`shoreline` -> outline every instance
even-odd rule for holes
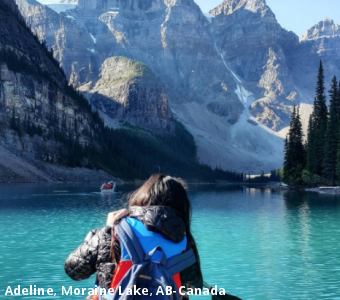
[[[280,188],[283,189],[293,191],[299,191],[312,192],[320,194],[329,195],[340,195],[340,186],[328,186],[312,187],[294,186],[287,186],[289,185]],[[271,188],[271,186],[267,186],[270,188]]]
[[[322,187],[306,188],[305,191],[312,192],[316,192],[320,194],[331,195],[340,195],[340,187],[338,186],[333,187],[329,186],[320,186]]]

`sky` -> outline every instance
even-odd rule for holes
[[[266,0],[267,4],[275,14],[278,21],[283,28],[295,32],[300,37],[308,29],[327,17],[334,20],[336,24],[340,24],[340,0]],[[223,0],[195,0],[197,4],[201,7],[202,11],[206,12],[220,4]]]
[[[275,14],[278,21],[284,29],[293,31],[300,37],[304,32],[306,30],[310,28],[323,19],[328,18],[333,19],[335,23],[340,24],[340,0],[267,0],[267,4]],[[201,7],[202,11],[206,12],[220,4],[224,0],[195,0],[197,4]],[[60,2],[57,0],[40,0],[40,2],[45,3]]]

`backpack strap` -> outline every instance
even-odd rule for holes
[[[190,248],[190,249],[179,255],[172,257],[167,260],[166,268],[171,275],[177,274],[178,273],[189,267],[194,264],[197,260],[194,252],[192,248]]]
[[[145,261],[150,261],[157,250],[158,251],[162,253],[162,257],[160,261],[160,264],[164,266],[165,268],[167,264],[167,259],[165,254],[161,247],[159,246],[156,247],[147,254],[145,258]]]
[[[144,261],[145,255],[145,253],[137,237],[130,226],[125,219],[122,219],[119,224],[117,224],[115,228],[116,232],[116,233],[119,237],[129,255],[131,260],[134,264],[138,264]]]

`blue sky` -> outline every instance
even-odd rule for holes
[[[340,24],[340,0],[267,0],[267,4],[275,14],[278,21],[285,29],[293,31],[300,37],[306,29],[310,28],[320,21],[327,17],[333,19],[336,23]],[[203,12],[207,12],[212,8],[220,4],[223,0],[194,0],[200,5]]]
[[[317,23],[327,17],[333,19],[336,23],[340,24],[340,0],[267,0],[267,3],[276,15],[277,19],[282,26],[283,27],[294,32],[299,36],[301,36],[305,30],[310,28]],[[223,0],[195,0],[198,5],[200,5],[203,12],[207,12],[211,9],[220,4]],[[44,3],[59,2],[58,0],[39,0]]]

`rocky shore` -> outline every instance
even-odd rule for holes
[[[340,187],[334,187],[324,186],[322,187],[308,188],[304,190],[312,192],[317,192],[321,194],[339,195],[340,195]]]
[[[271,189],[274,190],[300,190],[308,192],[316,192],[321,194],[340,195],[340,186],[333,187],[331,186],[327,186],[317,187],[307,188],[300,186],[289,186],[283,183],[276,183],[272,182],[274,183],[268,183],[267,182],[266,187]]]

